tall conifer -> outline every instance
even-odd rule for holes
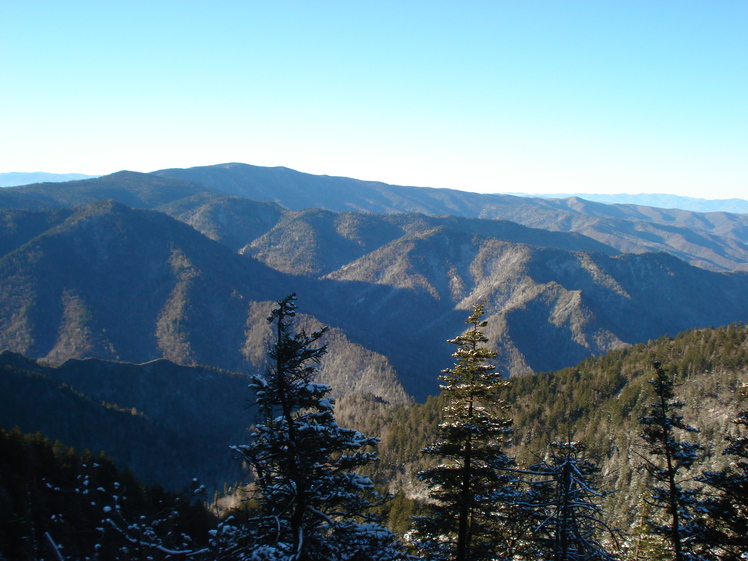
[[[419,472],[418,477],[429,485],[431,498],[427,515],[416,518],[416,542],[429,559],[479,560],[508,558],[507,536],[503,534],[509,526],[508,516],[502,523],[502,512],[514,502],[513,477],[505,470],[514,464],[504,451],[505,443],[511,431],[512,420],[503,415],[506,405],[498,396],[507,383],[489,362],[498,355],[484,346],[487,340],[482,331],[486,324],[482,319],[484,308],[478,304],[467,319],[468,330],[449,342],[457,346],[454,367],[443,371],[441,388],[449,400],[445,410],[445,420],[439,427],[441,440],[425,448],[424,452],[444,459],[444,463],[434,468]]]
[[[331,387],[313,381],[316,370],[315,365],[326,352],[326,346],[318,344],[326,329],[309,333],[295,329],[296,295],[280,300],[268,319],[275,327],[276,340],[269,353],[270,361],[265,375],[254,375],[250,385],[255,393],[261,419],[252,432],[250,444],[234,447],[255,471],[254,498],[260,506],[244,527],[237,532],[236,559],[258,561],[382,561],[400,558],[401,553],[392,533],[378,524],[368,513],[377,498],[371,479],[352,471],[375,460],[376,452],[363,450],[376,446],[378,439],[365,436],[358,431],[339,427],[334,419],[334,399],[328,396]]]
[[[656,378],[649,381],[653,388],[656,398],[648,414],[639,418],[639,422],[643,425],[642,437],[648,446],[650,458],[646,460],[645,466],[655,483],[650,487],[652,504],[666,513],[665,522],[650,520],[654,530],[668,538],[673,548],[673,557],[675,561],[682,561],[693,558],[689,552],[690,546],[697,532],[697,523],[692,513],[697,501],[697,489],[687,489],[682,485],[685,473],[700,459],[702,451],[700,444],[681,441],[677,439],[677,431],[692,433],[699,430],[686,424],[679,412],[685,404],[675,399],[673,378],[663,369],[659,361],[653,361]]]

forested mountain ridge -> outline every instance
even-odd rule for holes
[[[262,331],[268,304],[279,294],[299,293],[305,311],[319,323],[332,326],[335,343],[366,374],[352,377],[347,364],[326,365],[323,371],[342,395],[365,388],[389,401],[406,400],[404,391],[420,400],[436,392],[436,374],[449,363],[446,340],[451,337],[466,308],[484,301],[492,346],[501,351],[501,368],[513,375],[568,366],[588,356],[695,326],[722,325],[748,317],[748,285],[745,273],[716,273],[693,267],[666,254],[616,255],[557,248],[596,247],[596,243],[565,233],[544,233],[508,223],[407,215],[387,217],[312,211],[292,214],[273,224],[286,211],[264,203],[251,203],[257,220],[246,223],[245,232],[259,237],[240,254],[160,212],[133,209],[109,200],[77,208],[74,212],[58,209],[32,211],[3,209],[5,229],[14,232],[0,261],[0,347],[58,364],[70,358],[94,357],[141,363],[160,358],[239,371],[257,367],[270,333]],[[505,238],[531,240],[547,247],[509,241]]]
[[[606,508],[621,528],[629,528],[648,508],[645,503],[648,481],[642,468],[647,452],[642,440],[639,419],[655,399],[649,380],[654,377],[653,360],[660,361],[676,381],[676,398],[685,403],[682,413],[686,422],[700,430],[689,438],[705,447],[707,458],[693,469],[692,478],[705,470],[723,468],[731,459],[721,454],[727,444],[726,437],[738,435],[738,429],[732,421],[739,411],[748,409],[748,404],[736,391],[748,382],[748,329],[742,323],[723,327],[685,331],[672,337],[668,336],[585,360],[573,367],[514,378],[503,396],[509,406],[506,414],[514,420],[511,455],[517,458],[520,467],[535,463],[546,454],[548,444],[555,440],[576,440],[587,446],[589,455],[602,470],[601,488],[613,492],[606,498]],[[435,439],[445,403],[442,396],[434,396],[425,403],[403,407],[380,405],[368,399],[341,406],[340,422],[355,425],[365,432],[381,436],[380,453],[382,457],[376,476],[394,491],[401,490],[413,497],[423,496],[423,489],[415,479],[415,472],[432,464],[434,460],[420,452],[424,446]]]
[[[322,208],[330,210],[381,213],[416,212],[431,215],[447,215],[508,220],[527,226],[549,230],[578,232],[623,252],[667,251],[695,265],[717,270],[747,269],[748,259],[748,215],[722,212],[700,213],[627,204],[602,204],[573,197],[566,199],[546,199],[473,193],[456,190],[398,186],[347,178],[311,175],[280,167],[269,168],[233,163],[194,168],[162,170],[153,174],[201,183],[224,192],[257,200],[275,202],[289,209]]]

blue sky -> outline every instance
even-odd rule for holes
[[[670,0],[351,1],[75,1],[0,0],[0,171],[106,174],[123,169],[138,171],[239,162],[408,185],[443,187],[482,192],[568,193],[670,193],[707,198],[748,198],[748,1]]]

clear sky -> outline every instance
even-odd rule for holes
[[[200,1],[128,0],[69,1],[0,0],[0,171],[106,174],[123,169],[138,171],[238,162],[407,185],[444,187],[483,192],[569,193],[670,193],[707,198],[748,198],[748,2],[744,0],[491,0]]]

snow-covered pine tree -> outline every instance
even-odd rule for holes
[[[424,453],[443,458],[445,463],[419,473],[418,477],[428,485],[430,498],[426,515],[414,518],[414,542],[428,559],[454,559],[458,561],[508,558],[510,536],[506,534],[512,526],[513,519],[507,511],[515,501],[515,476],[506,470],[514,464],[504,451],[505,443],[511,431],[512,420],[504,416],[506,405],[498,396],[507,384],[489,363],[498,354],[484,346],[488,339],[482,333],[484,308],[478,304],[465,322],[471,326],[467,331],[449,342],[457,346],[455,367],[443,371],[441,388],[448,397],[444,421],[439,427],[441,440],[424,449]]]
[[[611,561],[617,558],[601,544],[602,536],[609,538],[612,544],[617,544],[617,533],[605,523],[600,501],[603,495],[595,488],[594,479],[599,470],[596,465],[582,455],[585,447],[576,441],[551,442],[548,457],[543,461],[533,465],[522,473],[532,478],[529,482],[531,503],[535,520],[530,541],[534,547],[528,547],[526,555],[534,559],[546,559],[556,561]]]
[[[716,493],[703,499],[698,506],[705,514],[705,523],[707,527],[703,541],[704,550],[701,555],[709,559],[737,561],[748,558],[748,433],[743,433],[735,437],[728,437],[729,446],[723,451],[723,455],[734,456],[735,460],[730,465],[719,471],[705,471],[697,480],[709,486]],[[744,430],[748,430],[748,409],[738,413],[733,422]],[[744,398],[748,398],[748,383],[738,390]]]
[[[331,387],[313,381],[317,364],[327,349],[318,343],[327,328],[309,334],[295,328],[296,296],[291,295],[277,303],[268,320],[275,323],[276,340],[269,352],[269,363],[265,375],[253,376],[250,386],[254,391],[261,419],[252,432],[250,444],[233,447],[253,469],[256,476],[251,496],[258,506],[244,527],[235,532],[236,544],[231,559],[259,561],[384,561],[404,557],[393,533],[379,525],[369,511],[379,498],[370,479],[353,471],[377,459],[376,451],[363,451],[377,446],[378,439],[365,436],[358,431],[339,427],[334,419],[334,399],[328,396]]]
[[[641,435],[647,446],[650,458],[645,458],[645,467],[655,483],[650,486],[652,504],[666,513],[664,523],[654,519],[650,520],[654,531],[667,537],[672,546],[674,561],[681,561],[698,558],[689,553],[691,545],[700,532],[699,522],[694,518],[693,510],[698,500],[698,489],[682,487],[684,475],[701,457],[702,449],[699,444],[680,441],[676,438],[676,430],[686,432],[699,432],[697,429],[686,424],[678,411],[684,407],[683,403],[676,400],[674,392],[674,381],[662,367],[660,361],[653,361],[656,378],[650,381],[656,396],[656,401],[650,404],[651,408],[648,414],[639,418],[644,430]]]

